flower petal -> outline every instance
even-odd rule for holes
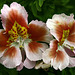
[[[75,58],[71,57],[69,57],[69,59],[70,63],[68,67],[75,67]]]
[[[75,53],[71,50],[68,48],[64,46],[63,47],[66,52],[70,57],[75,56]]]
[[[27,68],[30,69],[31,69],[35,66],[36,62],[35,61],[31,61],[27,58],[26,58],[23,65]]]
[[[41,60],[42,58],[42,51],[46,49],[47,46],[40,43],[38,43],[34,41],[29,43],[24,43],[24,50],[25,48],[26,55],[29,60],[34,61]]]
[[[7,30],[5,31],[9,31],[11,29],[15,22],[16,21],[22,26],[26,27],[27,29],[27,18],[28,16],[26,10],[23,8],[25,7],[23,7],[19,4],[15,2],[13,2],[10,6],[9,8],[6,4],[5,6],[4,4],[3,9],[1,9],[1,14],[2,12],[1,17],[3,25],[3,27]],[[9,25],[10,25],[10,26],[9,27]]]
[[[21,71],[23,68],[23,63],[22,63],[18,66],[17,67],[17,71]]]
[[[69,65],[69,57],[65,51],[61,51],[58,53],[56,60],[54,63],[58,64],[58,63],[61,63],[57,66],[60,69],[60,71],[62,70],[65,68]],[[56,65],[54,64],[53,67],[55,67]],[[57,59],[59,59],[57,60]],[[61,48],[62,49],[62,48]],[[60,58],[59,58],[60,57]],[[57,61],[58,61],[58,62]]]
[[[50,45],[50,48],[45,51],[42,56],[43,57],[43,61],[48,64],[49,63],[51,63],[51,67],[52,65],[56,70],[59,69],[61,70],[65,68],[69,65],[69,57],[62,47],[58,47],[60,48],[56,47],[58,46],[58,43],[54,40],[53,40]],[[55,47],[55,48],[54,49],[54,47]]]
[[[50,67],[50,64],[46,64],[43,62],[39,62],[41,63],[37,63],[35,67],[35,69],[41,69],[39,68],[46,69]]]
[[[34,41],[40,41],[49,42],[52,37],[51,36],[49,33],[49,31],[46,26],[46,24],[41,21],[35,20],[34,22],[34,20],[30,22],[29,25],[28,33],[31,35],[28,37]]]
[[[15,47],[13,46],[9,48],[8,48],[1,59],[0,58],[0,62],[6,67],[9,68],[13,68],[21,64],[22,60],[21,52],[20,51],[19,47]]]
[[[5,49],[9,47],[7,45],[6,47],[9,36],[3,29],[0,29],[0,58],[3,54]]]
[[[52,35],[60,42],[62,38],[63,32],[63,30],[67,30],[70,29],[71,26],[74,22],[73,16],[74,17],[72,13],[70,16],[68,16],[64,14],[60,14],[58,15],[53,15],[52,19],[48,19],[46,23],[47,27],[49,28]]]

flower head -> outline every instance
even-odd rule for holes
[[[45,44],[37,42],[40,41],[49,42],[50,38],[50,35],[48,34],[49,32],[46,26],[46,24],[41,21],[35,20],[34,22],[34,20],[29,23],[29,24],[28,26],[28,21],[27,19],[28,15],[26,11],[23,6],[22,6],[19,4],[15,2],[13,2],[12,4],[11,2],[10,8],[8,5],[4,4],[3,8],[1,10],[1,15],[2,23],[4,30],[0,30],[0,53],[1,51],[0,55],[1,59],[0,60],[1,63],[8,68],[13,68],[20,65],[20,64],[25,66],[25,67],[29,68],[29,69],[34,67],[35,65],[35,61],[43,59],[42,58],[42,52],[48,47]],[[29,65],[27,66],[26,62],[27,64],[29,61]],[[26,56],[26,60],[25,58]],[[31,63],[33,64],[30,64]]]

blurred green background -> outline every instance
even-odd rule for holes
[[[75,1],[73,0],[0,0],[0,11],[2,8],[4,3],[5,4],[9,5],[13,2],[18,2],[19,3],[23,6],[24,6],[28,13],[28,22],[30,22],[32,20],[36,20],[36,19],[46,22],[47,19],[50,18],[55,14],[59,14],[64,13],[68,15],[72,14],[71,13],[75,14]],[[16,71],[16,69],[8,69],[4,67],[4,66],[0,64],[0,75],[75,75],[75,68],[67,68],[62,71],[57,70],[57,71],[52,68],[50,68],[46,71],[41,69],[37,70],[33,69],[29,70],[25,68],[24,67],[22,71]],[[0,22],[0,29],[2,29],[1,19]]]

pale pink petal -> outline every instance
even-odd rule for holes
[[[75,67],[75,58],[73,57],[69,57],[69,59],[70,63],[68,67]]]
[[[28,24],[27,18],[28,16],[26,10],[23,8],[25,7],[23,7],[19,4],[15,2],[13,2],[10,6],[10,7],[6,5],[5,4],[1,10],[1,17],[3,26],[6,31],[9,31],[12,27],[14,24],[16,20],[18,23],[19,24],[22,26],[28,27],[27,26],[27,22]],[[10,25],[10,26],[9,27],[9,25]]]
[[[54,20],[50,19],[48,19],[46,23],[47,27],[50,29],[55,29],[56,24]]]
[[[70,29],[71,25],[74,25],[74,17],[73,19],[74,15],[72,14],[69,16],[68,16],[64,14],[56,14],[54,15],[53,15],[52,19],[48,19],[46,23],[47,27],[49,28],[52,35],[60,42],[62,38],[63,32],[63,30],[67,30]],[[74,41],[74,37],[73,35],[73,39]],[[74,27],[72,28],[74,29]],[[75,30],[73,30],[73,31],[74,31]],[[69,38],[68,37],[68,39],[69,39]],[[70,38],[70,40],[71,40],[71,39]]]
[[[30,69],[31,69],[35,66],[36,62],[35,61],[31,61],[27,58],[26,58],[23,65],[27,68]]]
[[[43,59],[42,58],[42,53],[47,47],[47,46],[40,43],[35,42],[32,42],[28,43],[24,43],[24,47],[26,54],[27,58],[32,61],[35,61]]]
[[[65,39],[64,44],[66,44],[75,48],[75,43],[73,42],[71,42],[67,40],[66,41]]]
[[[41,21],[35,20],[34,20],[29,23],[29,27],[28,32],[31,36],[28,37],[34,41],[39,41],[48,42],[49,44],[49,42],[52,38],[52,37],[49,32],[49,29],[47,28],[45,23]]]
[[[50,47],[49,49],[47,49],[42,53],[42,57],[43,61],[47,64],[49,64],[51,60],[49,56],[50,51]]]
[[[17,67],[17,71],[21,71],[23,68],[23,63],[22,63],[18,66]]]
[[[22,60],[21,52],[20,51],[19,47],[12,47],[8,48],[0,60],[0,64],[1,62],[5,67],[10,68],[14,68],[19,65],[21,64]]]
[[[51,63],[51,66],[55,67],[53,68],[57,70],[58,69],[62,70],[68,66],[69,64],[69,57],[62,47],[60,47],[62,46],[58,47],[57,48],[58,44],[55,40],[53,40],[50,45],[50,48],[48,49],[44,52],[42,57],[44,62],[48,64],[49,63]]]
[[[27,24],[28,24],[28,19],[27,21],[28,16],[27,12],[24,7],[19,4],[15,2],[13,2],[10,6],[11,9],[15,9],[16,10],[21,14],[22,14],[22,15],[24,18]]]
[[[2,20],[2,24],[4,29],[6,29],[6,21],[8,14],[10,10],[9,5],[8,7],[5,3],[3,7],[1,10],[1,16],[0,16]]]
[[[57,68],[60,69],[60,71],[62,70],[65,68],[69,65],[69,57],[62,47],[59,48],[62,51],[58,52],[58,55],[56,57],[53,62],[54,62],[53,65],[54,68],[57,69]],[[56,65],[56,64],[58,64]],[[57,65],[59,65],[57,66]]]

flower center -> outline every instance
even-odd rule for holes
[[[10,36],[7,42],[9,46],[12,42],[13,42],[17,40],[20,35],[22,38],[27,38],[28,34],[27,33],[27,29],[24,27],[23,27],[20,25],[15,21],[14,26],[13,24],[12,28],[8,33]]]
[[[69,28],[68,30],[63,30],[63,33],[62,38],[59,44],[60,45],[62,45],[67,37],[68,37],[70,30],[69,32]]]

